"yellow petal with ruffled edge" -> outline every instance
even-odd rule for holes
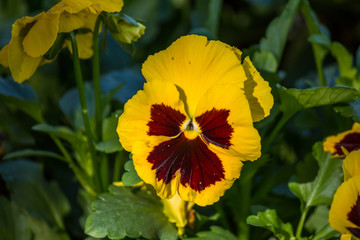
[[[333,153],[333,154],[337,152],[337,149],[334,147],[342,140],[343,140],[346,135],[354,133],[359,133],[360,135],[360,123],[356,123],[356,121],[353,125],[352,129],[338,134],[336,135],[327,137],[324,143],[323,144],[324,151],[328,152]],[[337,156],[339,156],[338,154]]]
[[[349,213],[353,210],[359,209],[358,203],[360,204],[359,200],[360,188],[360,176],[355,176],[347,181],[343,182],[337,190],[334,196],[329,213],[329,222],[330,226],[339,232],[343,234],[349,234],[351,233],[349,229],[350,228],[358,229],[360,233],[360,226],[359,226],[349,220]],[[354,214],[359,214],[358,212],[354,212]],[[357,219],[360,219],[359,216],[357,216]]]
[[[243,65],[247,79],[244,84],[244,90],[249,103],[252,115],[253,121],[256,122],[261,120],[268,116],[272,107],[274,103],[273,97],[271,93],[271,89],[268,82],[263,79],[260,74],[253,65],[248,56],[244,60]]]
[[[103,11],[111,13],[116,12],[120,12],[123,6],[123,0],[93,0],[93,2],[90,8],[89,8],[91,12],[99,14]]]
[[[9,57],[8,53],[9,49],[9,44],[5,45],[0,51],[0,64],[4,66],[5,67],[9,67]]]
[[[188,35],[178,39],[170,46],[166,49],[151,56],[145,61],[142,68],[142,72],[147,81],[151,81],[154,79],[165,81],[169,81],[175,84],[181,89],[182,93],[181,98],[187,104],[186,109],[190,117],[194,116],[196,107],[200,99],[213,84],[233,84],[240,88],[244,88],[244,82],[247,78],[243,69],[238,59],[233,51],[225,44],[219,41],[208,41],[206,37],[194,35]]]
[[[41,57],[32,57],[28,55],[24,52],[23,44],[23,40],[28,30],[38,19],[42,14],[40,14],[34,17],[24,17],[18,20],[13,24],[12,29],[12,37],[10,41],[8,50],[9,62],[9,66],[14,80],[20,83],[29,78],[33,75],[39,65],[41,61]]]
[[[195,113],[195,119],[197,122],[197,117],[203,114],[207,111],[214,109],[220,110],[224,109],[229,111],[229,114],[227,118],[227,123],[232,127],[233,131],[230,136],[228,149],[210,143],[211,148],[215,148],[220,151],[224,151],[228,154],[238,157],[241,161],[249,160],[253,161],[259,158],[261,154],[261,150],[260,137],[257,130],[254,128],[249,104],[243,91],[235,86],[230,84],[224,85],[217,84],[210,88],[207,92],[200,100]],[[218,131],[223,132],[224,130],[220,127],[225,125],[220,124]],[[207,129],[202,129],[201,124],[197,123],[202,132]],[[213,123],[212,130],[217,130],[216,126]],[[219,139],[224,138],[224,136],[219,136]],[[229,170],[234,166],[229,165]],[[214,142],[216,142],[215,138]]]
[[[51,8],[48,12],[51,13],[56,14],[60,14],[66,11],[67,12],[71,14],[72,13],[77,13],[89,7],[93,4],[93,1],[91,0],[75,0],[77,1],[71,0],[62,0]]]
[[[30,29],[24,38],[22,45],[23,45],[24,50],[29,56],[34,57],[41,57],[51,48],[55,41],[57,37],[59,26],[59,20],[60,14],[56,14],[42,13],[39,17],[35,23]]]
[[[354,151],[353,151],[344,159],[342,167],[343,169],[344,177],[344,181],[345,181],[355,176],[360,176],[360,150],[356,150]]]
[[[59,23],[59,33],[66,32],[70,32],[76,29],[79,29],[83,27],[86,23],[86,18],[89,13],[86,12],[88,11],[83,11],[79,13],[74,13],[72,14],[67,12],[63,12],[60,16]]]
[[[154,81],[144,84],[144,90],[138,91],[136,95],[131,98],[125,105],[123,114],[119,117],[117,131],[121,143],[125,150],[131,152],[133,148],[134,143],[138,141],[145,142],[150,145],[150,139],[157,139],[161,142],[165,139],[160,136],[150,136],[147,134],[149,130],[148,124],[151,118],[151,107],[155,104],[165,104],[182,113],[185,114],[183,102],[179,98],[179,93],[175,86],[171,83],[154,80]],[[157,140],[155,144],[159,143]]]

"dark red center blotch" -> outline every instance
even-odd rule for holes
[[[348,220],[353,223],[357,226],[359,227],[359,228],[352,228],[348,227],[347,229],[355,236],[359,238],[360,238],[360,203],[360,195],[359,195],[356,202],[352,207],[350,211],[347,215]]]
[[[234,131],[231,125],[229,124],[228,119],[230,112],[229,110],[221,109],[220,110],[213,108],[212,110],[208,111],[197,117],[195,119],[201,129],[202,135],[205,141],[221,147],[228,149],[231,145],[230,141],[233,131]]]
[[[147,134],[150,136],[152,135],[163,136],[169,136],[169,137],[178,135],[181,131],[181,126],[187,117],[179,111],[172,108],[172,107],[162,104],[153,104],[150,111],[151,117],[150,115],[151,121],[146,125],[150,126]]]
[[[345,136],[341,141],[335,144],[336,153],[340,155],[344,155],[343,151],[342,151],[341,147],[343,147],[349,152],[359,149],[360,149],[360,133],[356,132],[352,133],[350,133]]]
[[[210,185],[214,184],[218,181],[224,179],[224,171],[222,163],[216,154],[209,150],[206,144],[198,137],[190,140],[185,137],[184,133],[181,133],[178,137],[161,143],[155,147],[146,159],[153,164],[152,170],[156,169],[156,178],[163,181],[167,184],[174,178],[176,173],[180,173],[180,183],[184,186],[190,186],[194,191],[200,192]]]

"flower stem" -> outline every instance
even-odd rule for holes
[[[80,102],[83,121],[87,138],[91,159],[92,166],[93,172],[94,184],[96,187],[97,191],[101,191],[101,186],[98,171],[99,173],[98,163],[97,159],[94,144],[94,140],[91,131],[86,100],[84,87],[79,58],[78,53],[78,49],[76,40],[74,32],[70,32],[70,38],[72,46],[73,56],[73,61],[75,78],[77,86]]]
[[[296,234],[296,239],[301,239],[301,234],[305,221],[307,214],[310,208],[311,207],[306,207],[303,211],[297,227]]]
[[[102,102],[101,95],[100,76],[99,43],[99,33],[102,20],[102,19],[101,15],[99,15],[96,20],[93,35],[93,56],[92,63],[93,85],[94,90],[95,110],[95,119],[96,139],[101,142],[102,136]]]

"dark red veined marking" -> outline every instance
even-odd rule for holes
[[[229,110],[221,109],[219,110],[214,108],[211,110],[206,112],[199,116],[195,118],[196,121],[200,126],[203,138],[209,143],[228,149],[231,145],[230,141],[233,131],[233,127],[229,124],[228,119],[230,112]]]
[[[163,104],[153,104],[151,107],[151,121],[147,124],[149,127],[148,134],[149,136],[153,135],[162,136],[174,136],[178,135],[181,131],[181,126],[187,117],[179,111],[172,108]]]
[[[360,202],[360,196],[358,196],[356,203],[353,205],[350,211],[347,215],[348,220],[355,224],[355,225],[359,227],[359,228],[352,228],[348,227],[347,229],[355,236],[358,238],[360,238]]]
[[[156,169],[156,177],[158,181],[163,180],[167,185],[174,177],[177,171],[181,173],[180,182],[183,186],[189,185],[195,191],[200,192],[209,186],[220,180],[224,179],[224,171],[222,163],[216,154],[209,150],[206,144],[202,141],[200,137],[196,137],[195,139],[187,139],[182,132],[178,137],[161,143],[154,148],[147,158],[148,161],[153,164],[152,169]]]
[[[336,153],[342,155],[344,155],[343,150],[342,152],[341,146],[345,148],[346,150],[350,152],[355,150],[360,149],[360,133],[354,132],[355,133],[350,133],[345,136],[341,141],[335,144]]]

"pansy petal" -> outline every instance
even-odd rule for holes
[[[23,45],[22,43],[27,30],[28,30],[29,26],[30,28],[39,17],[38,15],[34,17],[24,17],[18,20],[13,24],[12,29],[12,37],[10,41],[8,50],[9,58],[9,66],[14,80],[20,83],[29,78],[33,75],[39,65],[41,61],[41,57],[34,58],[28,55],[24,52]]]
[[[254,122],[259,121],[263,119],[268,116],[273,105],[274,101],[273,97],[271,93],[271,89],[268,82],[263,79],[260,74],[253,65],[248,56],[244,60],[243,65],[247,79],[244,84],[244,88],[245,94],[249,102],[250,107],[252,116]]]
[[[88,59],[92,57],[93,53],[93,47],[92,49],[93,41],[93,33],[91,32],[83,34],[78,34],[77,33],[76,38],[78,49],[79,58],[82,59]],[[65,46],[67,46],[71,54],[73,53],[72,50],[72,45],[70,40],[66,40],[65,42]]]
[[[92,9],[95,10],[96,13],[101,13],[102,11],[109,12],[120,12],[123,6],[123,0],[93,0],[93,4],[91,6]]]
[[[41,15],[26,35],[23,41],[23,46],[24,50],[29,56],[34,57],[39,57],[44,55],[52,46],[56,40],[59,27],[59,20],[60,14],[50,14],[46,13]]]
[[[9,67],[9,54],[8,56],[9,48],[9,44],[5,45],[0,51],[0,64],[4,66],[5,67]]]
[[[356,237],[360,238],[360,182],[360,176],[355,176],[347,181],[343,182],[337,190],[334,196],[329,213],[329,223],[333,228],[341,233],[350,233]]]
[[[59,24],[59,33],[66,32],[70,32],[76,29],[80,29],[81,28],[85,25],[86,21],[85,20],[86,16],[82,16],[85,14],[73,13],[64,12],[60,15]]]
[[[350,152],[348,156],[344,159],[342,167],[343,168],[344,176],[344,181],[345,181],[355,176],[360,176],[360,150],[357,150]]]
[[[323,145],[324,149],[324,151],[339,155],[340,156],[344,156],[344,154],[341,148],[342,147],[343,147],[349,152],[350,152],[359,148],[360,148],[360,123],[354,123],[352,129],[338,134],[336,135],[327,137]]]
[[[197,107],[195,120],[204,136],[204,140],[208,142],[213,149],[217,149],[238,157],[241,161],[249,160],[253,161],[259,158],[261,153],[260,137],[257,130],[253,127],[253,123],[250,110],[249,104],[243,90],[239,89],[236,85],[219,85],[221,84],[212,86],[201,99]],[[220,116],[216,116],[216,112],[223,111],[227,118],[221,118]],[[213,121],[211,118],[212,114],[216,117]],[[232,130],[229,130],[227,126],[231,126]],[[228,136],[223,134],[228,131]],[[207,121],[211,124],[206,125]]]
[[[179,134],[181,125],[186,119],[186,117],[183,103],[179,98],[179,93],[175,85],[169,82],[157,81],[156,80],[149,83],[144,83],[144,90],[140,90],[136,95],[125,104],[124,108],[124,112],[119,119],[117,130],[121,143],[125,150],[132,151],[132,145],[137,141],[146,141],[146,139],[151,139],[157,136],[164,135],[171,136]]]
[[[70,0],[62,0],[54,6],[48,11],[49,13],[58,14],[62,13],[65,11],[69,13],[77,13],[87,8],[93,4],[93,1],[91,0],[76,0],[78,1]]]
[[[225,44],[218,41],[208,41],[206,37],[194,35],[191,35],[182,37],[177,40],[169,47],[165,50],[148,57],[142,68],[142,72],[147,81],[158,80],[169,81],[175,84],[181,89],[183,101],[187,103],[187,110],[189,117],[193,117],[197,104],[200,99],[211,86],[218,83],[238,85],[239,88],[243,88],[246,77],[244,70],[234,52]]]

